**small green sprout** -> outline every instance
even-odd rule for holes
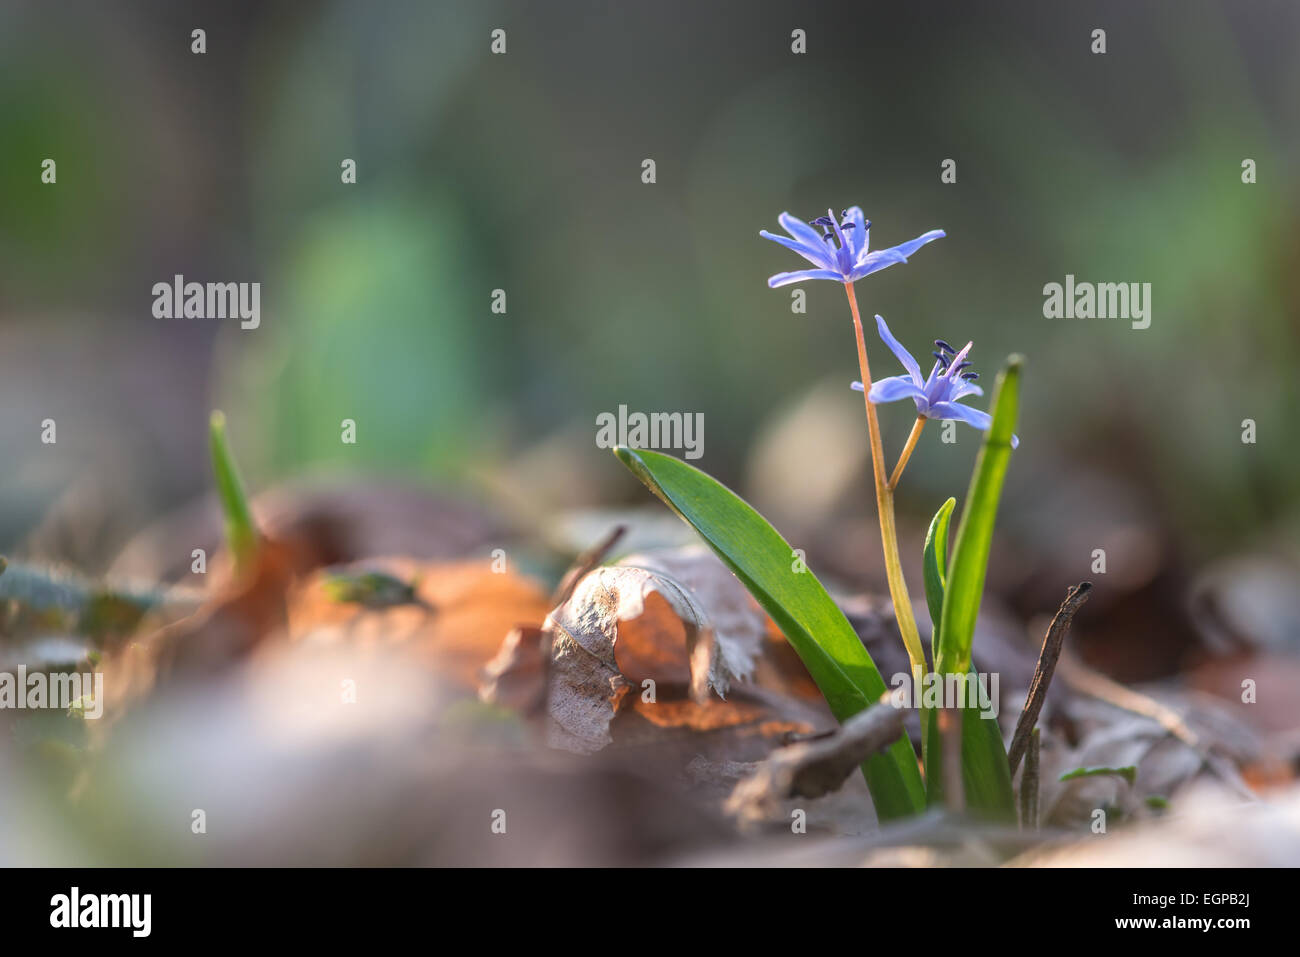
[[[256,554],[259,538],[241,478],[226,436],[225,417],[221,411],[213,411],[210,421],[210,446],[215,478],[224,518],[226,541],[234,559],[236,570],[242,572],[247,570]]]
[[[1135,782],[1138,769],[1134,766],[1126,766],[1122,767],[1082,767],[1066,772],[1059,777],[1061,782],[1083,778],[1105,776],[1117,776],[1123,778],[1131,787]]]

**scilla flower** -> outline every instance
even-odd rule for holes
[[[942,229],[932,230],[910,241],[897,246],[872,252],[868,252],[870,221],[865,221],[861,208],[854,206],[842,212],[838,221],[831,211],[809,224],[786,213],[780,214],[779,221],[792,239],[761,230],[760,235],[796,251],[817,268],[780,273],[768,278],[769,287],[775,288],[809,279],[826,279],[850,283],[896,263],[906,262],[908,257],[925,244],[946,235]]]
[[[923,380],[916,359],[893,336],[883,318],[877,314],[876,318],[880,337],[907,370],[909,374],[877,380],[873,383],[868,394],[870,401],[877,404],[912,398],[919,416],[928,419],[951,419],[963,421],[984,432],[991,426],[991,416],[987,413],[962,404],[958,400],[969,395],[982,395],[983,391],[975,382],[979,373],[965,371],[971,364],[966,358],[973,344],[969,342],[958,352],[942,340],[936,340],[935,364],[927,378]],[[863,388],[862,382],[853,382],[852,387],[860,392]],[[1018,447],[1018,438],[1013,434],[1011,441],[1012,448]]]

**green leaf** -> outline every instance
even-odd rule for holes
[[[950,497],[939,509],[932,520],[925,540],[923,556],[923,575],[927,604],[932,623],[931,644],[931,662],[937,647],[937,639],[946,579],[949,519],[957,500]],[[931,738],[923,726],[922,740],[923,766],[930,769],[930,750]]]
[[[1131,785],[1135,783],[1137,772],[1136,766],[1111,767],[1082,767],[1063,773],[1058,779],[1063,782],[1077,779],[1102,776],[1117,776],[1123,778]]]
[[[924,543],[923,566],[925,592],[932,623],[932,636],[937,636],[941,617],[943,597],[946,585],[949,521],[957,500],[950,497],[940,508],[932,520]],[[932,656],[935,646],[932,638]]]
[[[237,570],[246,570],[257,549],[258,536],[241,478],[226,437],[224,413],[213,411],[210,421],[210,447],[218,493],[223,513],[227,545],[231,550]]]
[[[973,673],[972,642],[983,590],[995,519],[1011,451],[1010,442],[1018,412],[1018,389],[1022,358],[1013,355],[998,378],[992,402],[992,421],[977,459],[943,586],[933,650],[936,672],[941,675]],[[978,708],[967,706],[962,713],[962,773],[966,807],[980,814],[1006,820],[1014,819],[1015,809],[1009,768],[997,720],[980,718]],[[942,802],[941,747],[936,715],[927,711],[924,734],[929,801],[933,804]],[[927,600],[930,600],[931,561],[926,557]]]
[[[962,767],[963,790],[966,808],[987,819],[1009,821],[1015,817],[1014,798],[1008,762],[999,724],[995,716],[983,717],[979,706],[968,705],[961,709]],[[942,768],[942,741],[938,726],[938,710],[931,708],[923,712],[923,738],[926,767],[927,798],[930,805],[936,806],[944,804]],[[968,674],[977,674],[973,666]]]
[[[887,691],[885,683],[854,629],[814,575],[807,570],[795,571],[793,549],[756,510],[710,476],[673,457],[654,452],[617,447],[613,452],[648,488],[697,531],[781,628],[825,697],[835,717],[841,722],[874,703]],[[908,816],[924,809],[925,795],[915,753],[905,734],[886,751],[872,756],[862,765],[877,812],[882,820]]]
[[[936,669],[944,673],[964,673],[969,670],[975,625],[981,601],[996,514],[1011,451],[1010,442],[1018,412],[1018,388],[1022,358],[1013,356],[998,377],[993,400],[992,421],[977,459],[970,487],[965,501],[948,572],[942,609],[938,649],[935,653]]]

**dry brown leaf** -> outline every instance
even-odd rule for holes
[[[1172,803],[1169,811],[1159,819],[1140,821],[1122,830],[1109,828],[1105,838],[1092,833],[1074,843],[1032,850],[1013,861],[1012,865],[1047,867],[1103,867],[1110,868],[1193,867],[1198,868],[1293,867],[1300,858],[1300,787],[1276,795],[1269,802],[1244,802],[1213,782],[1201,781]]]
[[[359,648],[400,646],[460,689],[477,691],[483,669],[496,656],[505,637],[518,626],[540,622],[550,606],[545,591],[533,581],[510,571],[495,573],[487,562],[422,563],[409,559],[379,559],[318,571],[293,592],[289,610],[289,640],[306,641],[323,646],[344,642]],[[415,600],[378,608],[358,601],[340,600],[332,586],[341,576],[354,578],[374,571],[411,586]]]
[[[550,649],[550,635],[539,626],[521,625],[511,630],[496,654],[484,668],[483,682],[479,689],[479,698],[485,702],[505,707],[525,715],[530,715],[545,707],[547,671]]]
[[[617,565],[594,569],[577,583],[571,596],[549,616],[545,627],[552,635],[552,679],[548,694],[550,725],[547,737],[552,746],[588,754],[610,743],[609,725],[629,689],[654,688],[654,700],[671,700],[672,691],[685,687],[699,708],[705,708],[707,687],[724,696],[734,682],[752,676],[767,620],[729,571],[706,549],[692,548],[629,556]]]
[[[1045,738],[1041,757],[1040,804],[1043,822],[1070,827],[1087,824],[1096,808],[1120,808],[1128,817],[1148,814],[1144,801],[1148,796],[1177,800],[1176,795],[1191,783],[1213,778],[1229,789],[1240,782],[1231,766],[1251,760],[1260,753],[1260,738],[1247,726],[1240,723],[1223,706],[1204,695],[1188,695],[1166,688],[1151,688],[1148,694],[1179,715],[1189,740],[1173,735],[1157,718],[1133,712],[1083,694],[1064,699],[1063,714],[1080,738],[1072,748],[1054,734]],[[1060,774],[1082,767],[1131,767],[1138,769],[1133,786],[1115,776],[1087,777],[1060,782]]]
[[[667,700],[645,703],[638,697],[633,706],[637,713],[655,727],[663,729],[686,729],[699,732],[716,730],[757,723],[768,719],[771,714],[770,708],[758,702],[733,699],[725,701],[715,698],[700,702],[689,700]]]
[[[217,675],[249,656],[264,640],[283,634],[287,618],[286,596],[304,561],[304,552],[297,544],[264,540],[251,571],[239,578],[226,579],[209,600],[191,615],[148,634],[137,641],[128,641],[105,663],[106,712],[116,717],[123,708],[161,683],[173,680],[203,679]]]
[[[748,681],[771,621],[738,580],[709,549],[699,544],[683,548],[648,551],[627,556],[618,563],[623,567],[635,566],[647,569],[683,585],[703,609],[718,639],[715,659],[710,669],[709,682],[724,698],[733,677]]]

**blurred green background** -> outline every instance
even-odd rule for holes
[[[858,285],[864,312],[880,312],[914,353],[934,338],[975,342],[974,361],[987,380],[1009,351],[1028,355],[1020,449],[1010,473],[995,584],[1022,613],[1053,607],[1067,582],[1088,575],[1094,547],[1107,547],[1115,596],[1153,594],[1127,632],[1139,638],[1183,606],[1190,576],[1231,554],[1294,555],[1300,466],[1293,420],[1300,355],[1300,7],[1290,2],[958,3],[476,3],[12,3],[0,11],[0,549],[20,552],[55,514],[103,521],[91,546],[43,549],[94,566],[156,515],[209,489],[204,430],[209,408],[223,407],[251,486],[335,465],[391,472],[538,515],[645,501],[644,491],[594,441],[596,414],[618,409],[704,413],[704,468],[753,498],[795,542],[825,543],[809,557],[854,584],[879,588],[853,345],[842,291],[832,283],[807,284],[807,315],[791,314],[791,289],[768,290],[766,276],[797,267],[796,256],[757,236],[786,209],[804,218],[859,203],[882,247],[943,226],[949,237]],[[197,281],[261,281],[262,327],[242,332],[234,321],[154,319],[151,286],[178,273]],[[914,538],[946,495],[963,495],[978,437],[964,426],[953,446],[928,429],[907,475],[899,506]],[[1042,287],[1070,273],[1083,281],[1152,283],[1153,323],[1044,319]],[[913,419],[898,405],[882,412],[892,457]],[[877,376],[900,371],[874,337],[869,343]],[[43,158],[57,159],[58,185],[39,183]],[[357,420],[358,445],[339,442],[341,419]],[[58,421],[58,445],[39,443],[44,418]],[[507,30],[507,54],[489,53],[492,29]],[[340,183],[342,159],[357,160],[357,185]],[[207,30],[207,54],[189,52],[193,28]],[[1258,184],[1241,183],[1242,159],[1257,161]],[[1092,29],[1106,29],[1107,53],[1090,52]],[[957,160],[957,183],[939,181],[943,159]],[[642,159],[657,161],[657,183],[641,183]],[[793,29],[807,31],[807,54],[791,53]],[[491,313],[494,288],[507,292],[507,314]],[[1244,418],[1257,422],[1257,444],[1241,443]]]

